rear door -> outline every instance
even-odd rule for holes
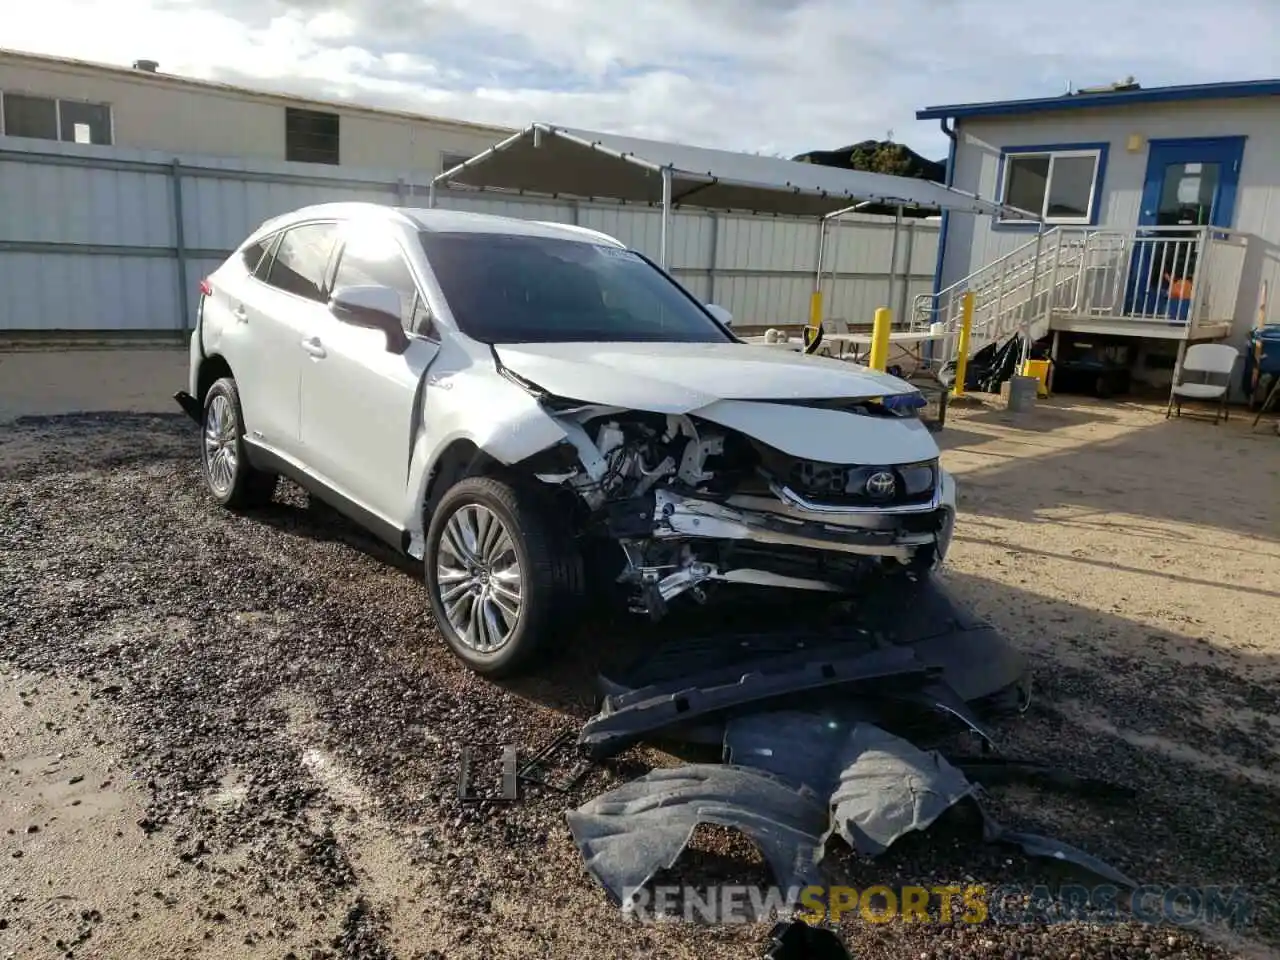
[[[263,323],[249,325],[249,310],[260,298],[260,279],[269,265],[279,234],[269,233],[242,248],[208,278],[208,292],[201,298],[200,327],[204,349],[223,357],[230,365],[240,390],[246,433],[260,437],[279,432],[268,420],[273,406],[268,402],[267,387],[257,386],[264,380],[267,367],[258,339],[266,331]]]
[[[250,437],[296,459],[300,453],[300,393],[303,368],[314,348],[308,341],[328,314],[325,280],[338,228],[333,222],[312,222],[287,228],[254,274],[241,307],[240,321],[250,332],[250,352],[238,364],[228,357],[237,373],[247,431]],[[241,380],[240,364],[252,372]]]
[[[302,455],[335,488],[385,520],[399,525],[405,509],[411,448],[417,431],[423,375],[439,351],[439,342],[417,280],[393,231],[380,224],[346,227],[340,241],[331,289],[361,285],[387,286],[400,294],[402,324],[410,340],[403,354],[388,352],[383,332],[346,323],[327,312],[314,330],[323,355],[309,357],[302,371]]]

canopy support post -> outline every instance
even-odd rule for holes
[[[669,248],[668,241],[671,210],[672,184],[672,171],[670,167],[662,169],[662,204],[659,261],[661,267],[666,271],[669,267]]]
[[[825,216],[819,219],[819,231],[816,256],[817,264],[813,289],[811,294],[808,324],[813,335],[822,324],[823,314],[822,289],[823,271],[828,220]]]
[[[437,191],[435,180],[433,179],[429,182],[428,199],[428,208],[433,209],[436,207]]]
[[[896,209],[894,227],[891,244],[890,256],[889,285],[888,297],[885,305],[891,305],[896,302],[894,295],[897,284],[897,267],[900,231],[903,219],[903,207],[899,204]]]

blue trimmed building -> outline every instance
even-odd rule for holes
[[[1267,289],[1269,321],[1280,316],[1280,80],[1255,81],[1147,88],[1132,84],[1047,98],[934,106],[918,111],[917,119],[938,121],[951,141],[947,167],[948,184],[987,198],[996,198],[1040,216],[1043,226],[973,217],[944,216],[933,297],[917,300],[916,315],[952,320],[960,293],[974,291],[977,340],[984,342],[1021,332],[1061,350],[1071,337],[1126,338],[1135,341],[1132,374],[1139,381],[1165,385],[1188,343],[1218,339],[1243,347]]]

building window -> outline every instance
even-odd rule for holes
[[[92,144],[109,144],[111,140],[111,130],[110,109],[105,105],[62,100],[59,104],[61,140],[72,142]]]
[[[111,141],[111,110],[108,105],[11,93],[4,93],[0,99],[0,131],[3,135],[90,144],[110,145]]]
[[[1061,224],[1087,224],[1096,222],[1101,175],[1105,164],[1105,147],[1098,146],[1085,149],[1049,149],[1022,148],[1006,150],[1002,156],[1001,202],[1040,216],[1043,222]]]
[[[471,155],[458,153],[444,152],[442,156],[440,172],[442,173],[448,171],[457,167],[471,159]]]
[[[331,164],[339,164],[339,114],[294,108],[285,108],[286,160],[290,161]]]

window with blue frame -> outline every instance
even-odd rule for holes
[[[1037,215],[1047,224],[1089,224],[1095,222],[1103,167],[1105,162],[1105,150],[1102,146],[1078,149],[1018,148],[1005,150],[1001,157],[1001,202]]]

